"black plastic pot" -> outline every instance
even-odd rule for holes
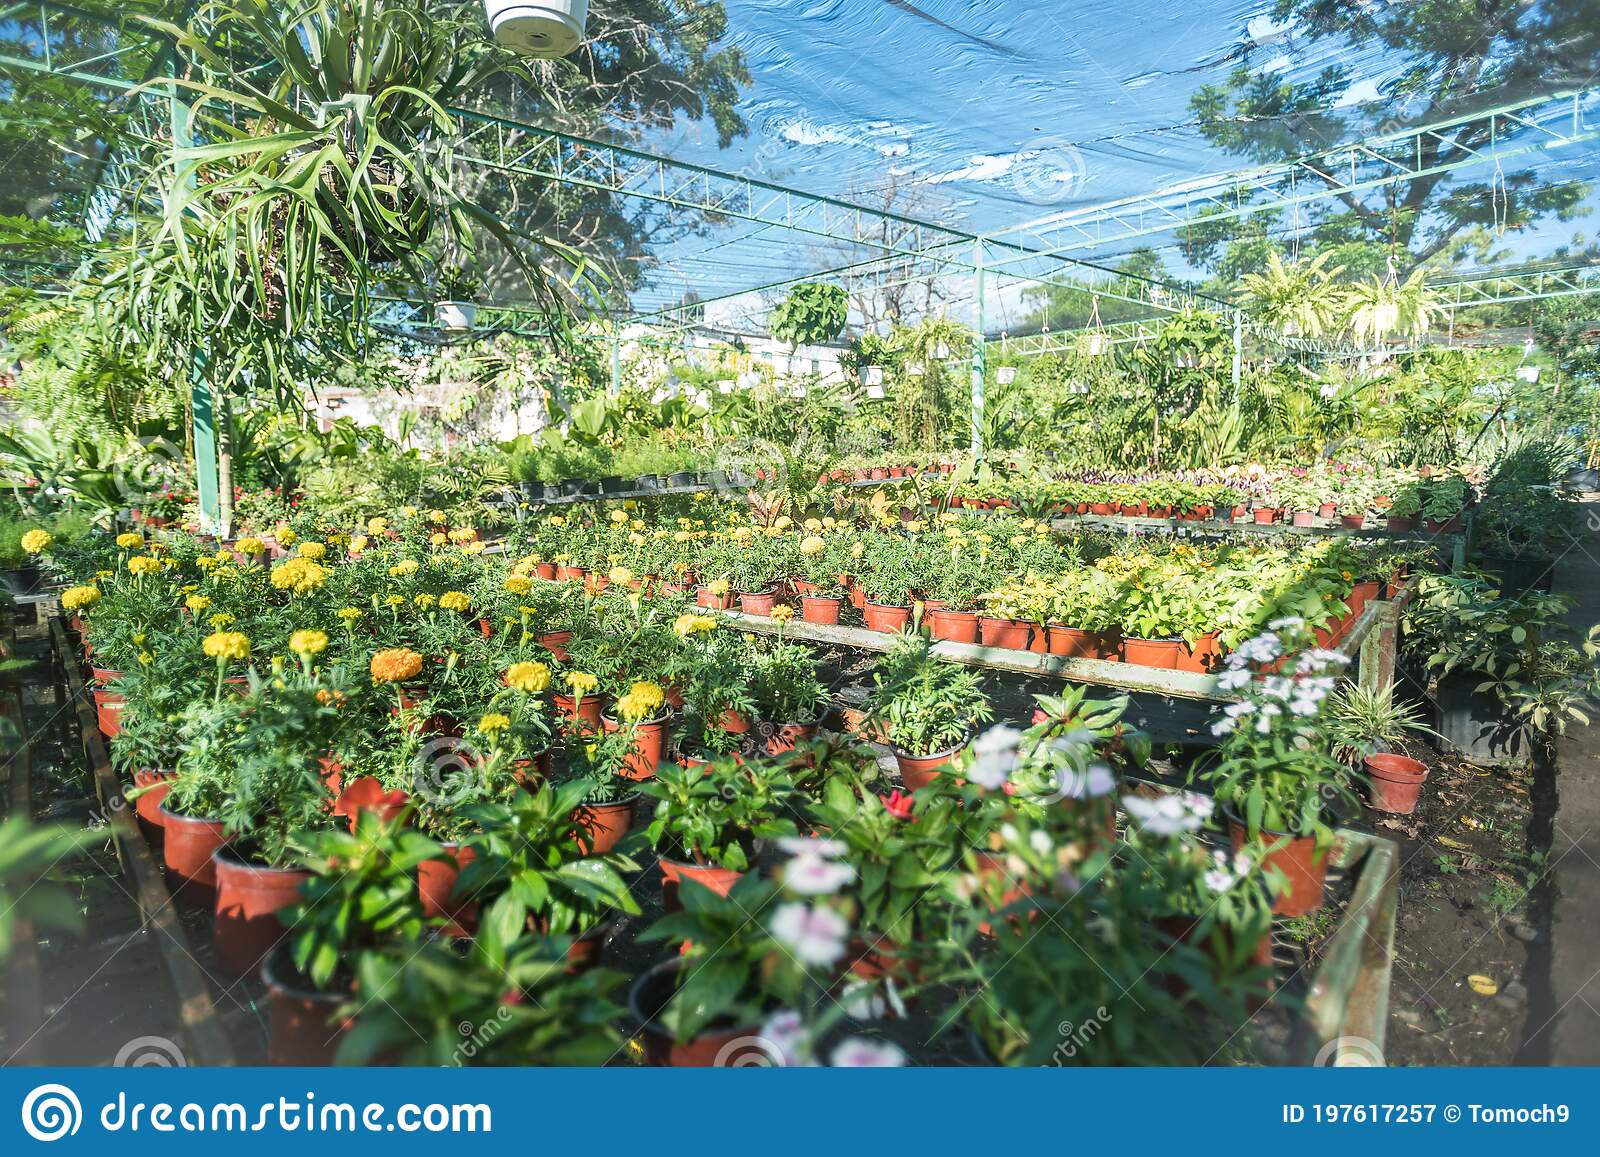
[[[586,485],[584,481],[575,479],[567,479],[558,484],[547,484],[547,494],[553,486],[559,497],[574,497],[583,493]]]
[[[518,488],[527,501],[539,501],[544,498],[546,488],[544,482],[534,481],[523,481]]]
[[[700,476],[703,483],[715,487],[724,487],[729,485],[729,476],[727,472],[718,470],[705,472]]]
[[[1449,675],[1440,679],[1436,686],[1434,728],[1440,734],[1440,749],[1475,763],[1492,764],[1520,761],[1531,757],[1533,734],[1525,725],[1519,723],[1493,693],[1476,691],[1481,676],[1469,673]]]
[[[599,481],[600,492],[607,494],[615,494],[622,493],[629,489],[625,480],[619,476],[604,476]]]
[[[697,475],[693,472],[687,471],[681,471],[670,474],[667,479],[668,485],[672,487],[688,487],[696,484]]]
[[[14,596],[18,597],[30,594],[43,585],[43,577],[37,566],[25,563],[23,566],[9,570],[0,571],[0,583]]]
[[[1480,555],[1474,560],[1479,566],[1500,576],[1502,597],[1513,598],[1533,590],[1548,592],[1553,589],[1554,563],[1549,559]]]
[[[635,481],[634,489],[641,492],[653,492],[659,489],[660,481],[657,475],[646,475],[638,477]]]

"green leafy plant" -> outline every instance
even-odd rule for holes
[[[908,634],[896,640],[873,671],[873,686],[863,706],[869,721],[882,727],[889,741],[903,753],[918,756],[940,753],[960,744],[980,725],[992,719],[992,710],[978,672],[937,659],[931,654],[931,641],[925,636]]]

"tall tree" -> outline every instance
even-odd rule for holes
[[[1306,81],[1288,78],[1268,63],[1278,46],[1249,57],[1224,83],[1203,86],[1190,100],[1204,133],[1211,142],[1260,164],[1283,161],[1386,130],[1442,120],[1523,96],[1587,84],[1600,68],[1600,0],[1537,4],[1521,0],[1430,0],[1426,3],[1373,4],[1336,0],[1277,0],[1272,16],[1302,43],[1355,55],[1377,53],[1403,66],[1382,90],[1383,108],[1345,103],[1357,76],[1349,65],[1337,62]],[[1448,256],[1460,235],[1475,229],[1522,230],[1549,216],[1568,221],[1584,211],[1585,186],[1575,181],[1546,181],[1531,167],[1467,182],[1430,169],[1488,151],[1489,129],[1474,123],[1421,141],[1416,177],[1363,192],[1334,192],[1310,211],[1311,244],[1337,248],[1334,260],[1354,273],[1391,260],[1402,275],[1423,262]],[[1259,237],[1263,224],[1204,222],[1183,234],[1190,257],[1214,267],[1240,255],[1233,247],[1238,238]]]

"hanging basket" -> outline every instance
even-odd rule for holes
[[[587,17],[588,0],[486,0],[485,8],[492,33],[497,41],[516,52],[538,59],[553,59],[569,55],[582,40]]]

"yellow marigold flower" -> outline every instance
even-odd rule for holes
[[[92,606],[100,600],[102,594],[97,587],[89,585],[82,585],[69,588],[63,592],[60,599],[61,605],[65,610],[74,611],[84,609]]]
[[[480,540],[473,540],[461,544],[461,550],[464,554],[473,555],[481,554],[486,550],[487,544]]]
[[[388,568],[388,572],[391,577],[401,577],[411,575],[419,569],[419,563],[413,559],[404,559]]]
[[[273,569],[270,576],[271,583],[275,589],[288,590],[297,595],[302,595],[318,588],[326,581],[327,570],[309,559],[296,557]]]
[[[438,601],[433,595],[426,593],[416,595],[413,601],[416,606],[425,609],[431,609]]]
[[[160,561],[150,556],[136,556],[128,559],[127,566],[130,573],[136,576],[141,576],[154,573],[160,570]]]
[[[653,717],[665,702],[664,690],[658,685],[648,682],[635,682],[627,693],[620,697],[617,702],[617,710],[621,719],[628,722],[637,723]]]
[[[776,530],[786,530],[792,528],[794,524],[792,518],[785,515],[776,519],[773,525]]]
[[[631,546],[642,546],[646,541],[645,537],[637,531],[634,531],[629,533],[628,540]]]
[[[471,607],[471,597],[462,591],[448,591],[439,597],[438,603],[441,609],[453,612],[465,612]]]
[[[609,518],[612,523],[618,525],[628,522],[628,516],[626,512],[620,509],[616,509],[610,512]]]
[[[418,676],[422,669],[422,656],[409,648],[402,647],[379,651],[372,656],[369,667],[374,682],[398,683]]]
[[[724,596],[730,591],[730,585],[728,580],[723,578],[719,578],[712,581],[708,586],[708,590],[713,596],[720,597]]]
[[[309,540],[301,543],[298,549],[298,556],[315,560],[325,557],[327,549],[324,543]]]
[[[209,572],[211,569],[221,565],[218,559],[214,556],[201,556],[195,559],[195,564],[197,568],[203,572]]]
[[[288,524],[280,524],[275,528],[274,537],[279,545],[286,548],[294,545],[299,536]]]
[[[551,515],[547,520],[548,525],[559,527],[564,526],[566,521],[565,517],[560,515]]]
[[[508,593],[519,596],[528,593],[532,586],[532,582],[526,575],[512,574],[507,577],[504,582],[504,588]]]
[[[803,555],[813,556],[823,553],[826,549],[826,543],[824,539],[815,535],[810,535],[803,539],[800,545],[800,550]]]
[[[369,535],[376,537],[384,535],[388,529],[388,523],[387,519],[380,517],[374,517],[367,521],[366,528]]]
[[[352,623],[361,617],[364,613],[361,608],[353,607],[346,607],[339,609],[336,613],[336,617],[342,621],[348,623]]]
[[[770,616],[772,619],[780,624],[785,624],[792,620],[794,616],[794,612],[793,608],[786,605],[775,605],[772,609]]]
[[[856,560],[860,560],[864,556],[865,550],[865,544],[858,542],[851,547],[851,557]]]
[[[142,665],[149,665],[154,661],[154,657],[153,653],[147,650],[142,650],[137,654],[138,662]]]
[[[442,532],[436,532],[430,535],[430,544],[434,546],[442,546],[446,544],[448,540],[446,535]]]
[[[144,632],[138,632],[133,635],[132,640],[134,645],[143,647],[146,642],[148,635]]]
[[[400,508],[400,512],[402,516],[409,519],[415,517],[418,512],[418,507],[411,505],[405,505]]]
[[[492,735],[507,730],[511,725],[511,719],[506,714],[490,712],[483,715],[477,723],[477,730],[481,733]]]
[[[504,673],[504,681],[510,688],[526,694],[538,694],[547,689],[551,680],[550,668],[543,663],[532,661],[523,661],[512,664]]]
[[[690,541],[692,536],[688,530],[679,530],[673,534],[674,541],[678,543],[686,543]]]
[[[355,555],[364,551],[370,542],[366,535],[357,534],[349,538],[347,546],[347,553],[351,555]]]
[[[185,603],[188,610],[194,614],[200,614],[209,608],[212,601],[210,597],[199,594],[192,594],[186,598]]]
[[[476,537],[477,533],[476,529],[471,527],[461,527],[450,531],[448,537],[453,541],[460,543],[471,541]]]
[[[685,613],[678,616],[673,626],[674,633],[680,637],[685,637],[716,628],[717,622],[713,617],[689,613]]]
[[[446,512],[440,509],[433,509],[427,512],[427,517],[429,521],[435,524],[444,524],[448,519]]]
[[[126,550],[134,550],[142,548],[144,544],[143,536],[135,532],[125,532],[117,536],[115,541],[119,549]]]
[[[265,554],[267,550],[265,543],[260,538],[253,536],[247,536],[236,541],[234,549],[240,553],[252,557]]]
[[[628,568],[620,565],[611,567],[607,576],[610,582],[618,586],[626,586],[632,582],[634,573]]]
[[[205,655],[214,659],[240,661],[246,659],[250,652],[250,641],[244,633],[223,631],[219,630],[207,636],[203,641],[202,645]]]
[[[312,629],[301,629],[292,633],[289,640],[289,649],[303,658],[308,658],[325,650],[328,644],[328,637],[324,631]]]
[[[20,538],[20,546],[27,554],[37,554],[46,549],[53,541],[53,536],[47,531],[41,528],[27,530]]]
[[[387,595],[384,601],[389,607],[397,607],[405,604],[407,601],[404,596],[396,594]]]
[[[591,673],[580,671],[569,671],[564,676],[564,681],[568,688],[576,694],[585,694],[595,691],[598,687],[599,682],[597,677]]]
[[[235,618],[231,613],[225,612],[219,612],[210,616],[207,621],[216,630],[222,630],[231,625],[235,622]]]

